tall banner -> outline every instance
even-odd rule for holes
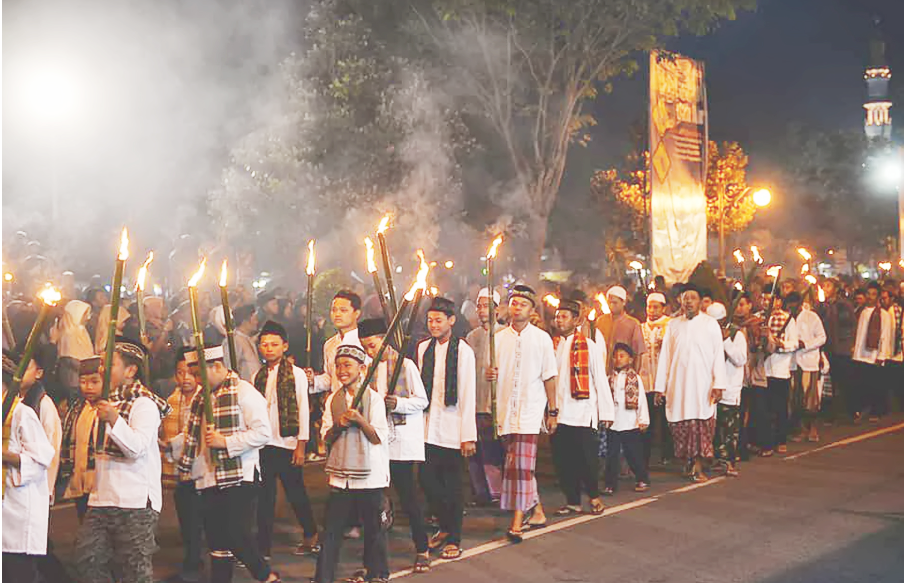
[[[707,112],[703,64],[683,56],[663,51],[652,51],[650,57],[650,165],[651,253],[653,273],[663,276],[668,283],[686,282],[698,263],[706,259],[707,243],[707,228],[705,186],[706,119]]]

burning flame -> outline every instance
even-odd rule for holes
[[[552,307],[558,308],[560,304],[560,300],[553,295],[549,294],[543,298],[546,303]]]
[[[146,260],[139,270],[137,280],[136,286],[138,290],[143,291],[145,290],[145,287],[148,270],[150,265],[154,259],[154,255],[153,251],[149,251],[148,255]]]
[[[809,265],[810,264],[806,263],[802,265],[801,270],[801,275],[809,273],[810,269]]]
[[[601,306],[601,310],[603,314],[612,314],[608,304],[606,297],[604,293],[598,293],[595,299],[599,302]]]
[[[735,289],[736,289],[739,291],[743,291],[743,285],[740,283],[742,282],[736,282],[734,285]]]
[[[438,288],[434,286],[430,288],[429,293],[434,297],[438,297],[439,295]]]
[[[313,238],[308,244],[308,258],[306,270],[306,274],[309,276],[313,276],[315,273],[315,257],[314,244],[315,242]]]
[[[381,220],[378,227],[377,232],[379,234],[385,233],[389,226],[389,223],[391,216],[388,212]]]
[[[227,278],[228,274],[227,267],[227,259],[224,259],[222,263],[220,274],[219,283],[219,287],[226,287],[227,283]]]
[[[422,249],[418,249],[417,254],[420,260],[420,265],[416,276],[416,280],[408,292],[404,296],[407,301],[413,301],[417,290],[419,289],[423,291],[427,291],[427,278],[430,268],[426,260]]]
[[[370,237],[365,237],[364,241],[366,248],[366,253],[367,269],[368,273],[374,273],[378,270],[375,261],[375,252],[373,243]]]
[[[818,298],[819,302],[824,303],[826,300],[825,292],[824,291],[820,286],[818,289]]]
[[[880,262],[878,265],[879,268],[887,272],[891,270],[892,265],[891,262]]]
[[[628,266],[635,270],[640,270],[643,268],[643,264],[641,262],[634,260],[636,261],[631,261]]]
[[[38,294],[44,304],[50,306],[55,306],[62,298],[61,292],[48,283],[42,291]]]
[[[753,244],[750,248],[754,261],[758,263],[762,263],[763,259],[760,254],[757,246]]]
[[[444,267],[447,269],[453,269],[454,267],[454,262],[451,260],[449,260],[444,263]]]
[[[193,274],[188,283],[188,288],[197,287],[197,285],[204,273],[206,266],[206,262],[207,260],[205,256],[202,260],[197,271]]]
[[[595,321],[597,314],[596,310],[594,307],[589,313],[587,317],[590,322]]]
[[[502,243],[503,239],[502,235],[498,235],[493,241],[488,251],[487,255],[487,259],[495,259],[497,255],[497,250],[500,244]]]
[[[128,259],[129,255],[129,251],[128,247],[129,243],[128,232],[126,227],[124,227],[121,234],[121,242],[118,257],[119,261],[124,261]]]
[[[811,274],[807,274],[804,279],[811,285],[816,285],[817,281],[817,278]]]
[[[800,256],[807,261],[810,261],[812,257],[810,253],[805,249],[805,248],[801,247],[797,249],[797,251]]]
[[[740,249],[735,249],[737,250],[734,250],[733,254],[736,260],[739,264],[744,262],[746,260],[745,259]]]
[[[780,265],[775,265],[768,268],[766,272],[770,277],[777,278],[779,275],[783,267]]]
[[[4,273],[4,280],[7,282],[11,282],[14,280],[14,276],[12,272],[8,272]]]

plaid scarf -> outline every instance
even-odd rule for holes
[[[214,421],[213,426],[225,437],[241,431],[241,410],[238,403],[238,391],[239,377],[231,370],[224,381],[211,395]],[[198,454],[203,438],[202,431],[206,426],[203,409],[204,405],[203,391],[198,391],[193,399],[191,412],[185,434],[185,443],[182,457],[178,464],[178,469],[183,475],[190,474],[194,461]],[[230,457],[226,449],[208,449],[213,462],[215,478],[217,486],[223,488],[241,484],[243,477],[242,462],[240,456]]]
[[[131,409],[135,401],[142,397],[150,399],[158,409],[161,419],[165,418],[172,409],[168,403],[144,386],[139,380],[135,379],[131,383],[119,387],[111,393],[109,400],[112,405],[117,408],[120,417],[128,422]],[[112,439],[105,434],[106,442],[102,448],[98,447],[102,453],[116,457],[125,457],[122,452]]]
[[[873,351],[878,350],[881,338],[881,316],[882,308],[877,305],[874,306],[869,318],[867,325],[866,337],[865,344],[867,349]]]
[[[66,484],[74,473],[74,469],[77,449],[76,430],[78,420],[87,403],[84,399],[80,398],[69,408],[63,424],[62,438],[60,450],[60,461],[58,483]],[[94,438],[89,438],[87,446],[87,470],[91,471],[95,469],[95,442]],[[95,415],[90,435],[95,435],[97,420]]]
[[[770,317],[768,325],[770,330],[779,344],[783,342],[784,338],[784,333],[791,319],[790,313],[780,309],[775,309]]]
[[[623,371],[626,373],[625,385],[624,389],[625,395],[625,408],[629,410],[637,410],[639,403],[639,389],[638,376],[635,370],[628,366],[627,369],[613,371],[609,376],[610,389],[614,399],[616,390],[616,382],[618,374]]]
[[[276,385],[276,393],[279,421],[279,437],[297,437],[299,430],[299,415],[294,372],[291,364],[284,355],[278,365]],[[262,366],[254,377],[254,387],[266,398],[266,389],[269,372],[269,366]]]
[[[453,335],[450,339],[445,365],[445,380],[444,403],[446,407],[457,405],[458,399],[457,374],[459,342],[461,340]],[[421,375],[425,388],[428,400],[428,406],[432,399],[435,363],[435,349],[438,342],[436,338],[431,338],[428,346],[423,356],[423,364]]]
[[[589,352],[587,338],[579,331],[575,331],[572,345],[570,353],[570,368],[571,372],[570,385],[571,397],[576,400],[580,400],[589,399],[590,395],[589,382]],[[555,350],[556,350],[563,339],[560,335],[553,338]]]

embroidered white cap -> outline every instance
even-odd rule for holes
[[[204,353],[205,361],[209,362],[224,359],[225,354],[222,346],[213,346],[204,349]],[[193,364],[198,362],[198,355],[196,350],[192,350],[185,353],[186,363]]]
[[[649,306],[651,302],[658,302],[664,305],[668,303],[663,293],[655,292],[648,295],[646,303]]]
[[[489,292],[488,288],[484,287],[478,292],[477,300],[484,298],[489,298]],[[493,293],[493,301],[497,306],[500,302],[500,296],[498,292],[494,290]]]
[[[623,301],[627,301],[627,291],[622,287],[617,285],[610,288],[606,293],[606,297],[615,297],[620,299]]]

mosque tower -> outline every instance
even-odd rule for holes
[[[885,45],[878,28],[879,20],[876,19],[873,37],[870,42],[870,63],[864,74],[867,91],[867,98],[864,104],[865,114],[864,127],[866,136],[871,139],[880,138],[891,139],[892,123],[890,112],[892,104],[889,97],[889,88],[891,73],[885,58]]]

